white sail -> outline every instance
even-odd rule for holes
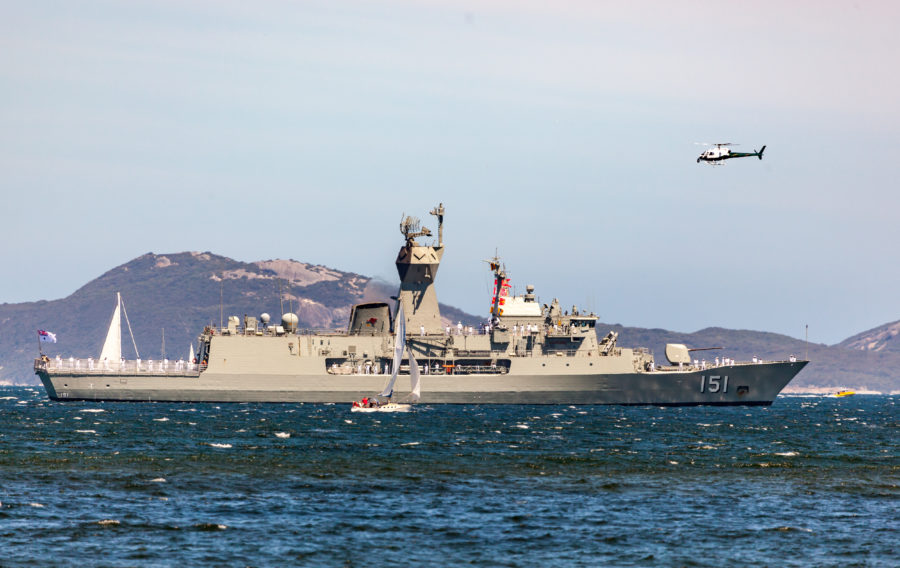
[[[392,375],[386,387],[379,395],[388,398],[392,395],[394,383],[398,374],[405,344],[406,336],[406,326],[405,315],[401,303],[395,321],[395,339],[394,354],[392,366]]]
[[[118,362],[121,358],[121,300],[120,293],[117,292],[117,298],[116,305],[104,344],[103,345],[99,359],[101,361],[105,360]]]
[[[419,367],[412,350],[409,350],[410,379],[411,387],[411,392],[410,397],[411,401],[416,402],[420,399],[421,385]]]

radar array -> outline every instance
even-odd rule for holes
[[[426,227],[421,227],[421,222],[417,217],[409,216],[404,216],[400,223],[400,230],[409,244],[415,244],[414,238],[421,236],[431,236],[431,231]]]

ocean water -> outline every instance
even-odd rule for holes
[[[423,406],[408,414],[351,414],[345,405],[51,402],[40,387],[0,388],[0,566],[447,566],[900,566],[900,398],[891,396],[779,397],[773,407]]]

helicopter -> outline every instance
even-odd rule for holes
[[[731,143],[716,143],[714,148],[706,149],[697,159],[697,163],[704,161],[711,164],[717,164],[725,160],[733,158],[748,157],[756,156],[761,160],[766,147],[764,144],[758,152],[755,150],[749,153],[737,152],[732,152],[729,147],[735,144]]]

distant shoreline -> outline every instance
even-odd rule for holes
[[[865,387],[833,386],[817,386],[813,385],[805,386],[792,386],[788,385],[780,394],[808,394],[829,395],[844,390],[850,390],[859,395],[865,394],[868,395],[893,395],[900,394],[900,391],[883,392],[869,389]]]

